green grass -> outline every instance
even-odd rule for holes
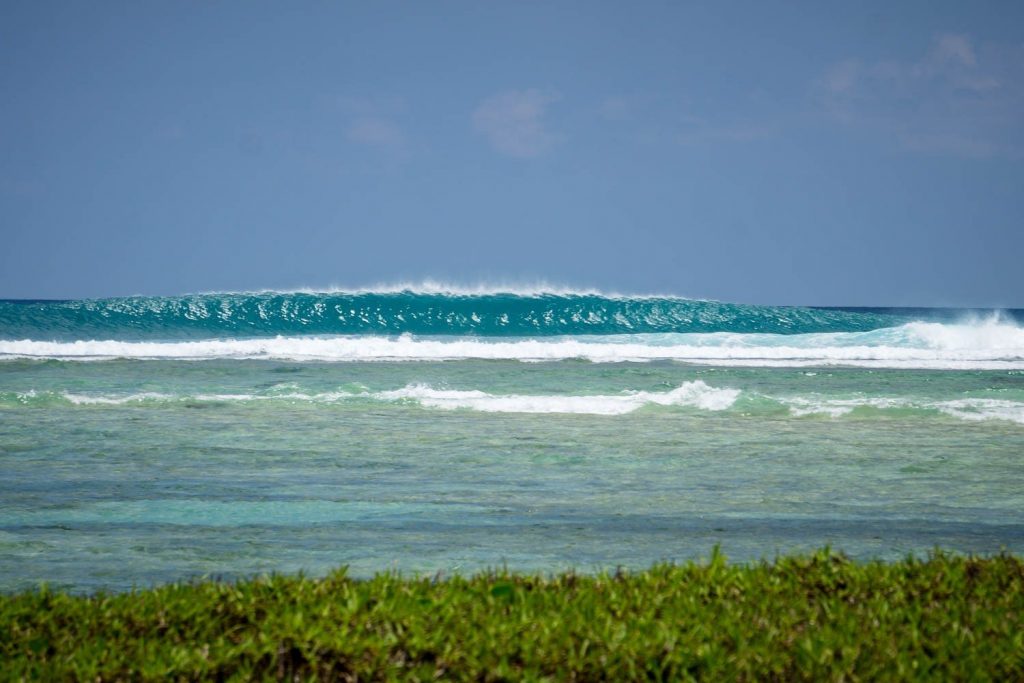
[[[534,576],[502,572],[441,580],[381,575],[366,581],[351,580],[342,570],[321,579],[273,576],[231,583],[205,582],[172,585],[129,593],[80,597],[44,590],[0,597],[0,675],[6,679],[53,680],[283,679],[292,680],[520,680],[750,679],[867,680],[918,679],[1024,680],[1024,560],[1013,556],[970,558],[937,554],[926,560],[858,564],[825,550],[808,557],[783,557],[770,564],[731,565],[716,553],[710,561],[622,574]]]

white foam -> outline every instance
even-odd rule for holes
[[[176,398],[175,396],[153,392],[144,392],[123,396],[90,395],[78,394],[68,392],[64,392],[63,397],[70,402],[77,405],[120,405],[137,402],[163,400],[172,400]]]
[[[129,342],[110,340],[59,342],[28,340],[0,341],[0,358],[52,358],[70,360],[97,360],[118,358],[199,360],[206,359],[258,359],[304,361],[406,361],[484,359],[531,361],[582,359],[598,362],[676,360],[699,364],[731,366],[777,366],[794,367],[839,365],[876,368],[990,369],[1024,369],[1024,329],[1008,323],[989,321],[975,324],[953,325],[934,323],[915,323],[868,332],[784,335],[721,333],[695,334],[652,334],[531,338],[492,340],[476,337],[417,338],[410,335],[396,336],[287,337],[169,342]]]
[[[904,325],[901,329],[910,343],[925,348],[949,351],[971,352],[976,350],[983,349],[990,353],[999,353],[1020,356],[1024,348],[1024,329],[1001,319],[997,314],[984,320],[971,323],[954,325],[937,323],[915,322]]]
[[[475,390],[440,389],[421,384],[411,384],[401,389],[377,392],[364,391],[356,393],[338,391],[311,394],[300,392],[265,394],[215,394],[179,395],[145,392],[119,396],[63,392],[63,398],[76,405],[119,405],[153,401],[176,402],[190,400],[216,402],[287,401],[331,403],[357,398],[394,402],[412,401],[424,407],[450,410],[463,408],[483,412],[534,413],[568,413],[606,415],[626,414],[648,404],[686,406],[712,411],[724,410],[730,408],[740,394],[740,390],[715,388],[699,380],[685,383],[673,390],[665,392],[628,391],[612,395],[495,395]]]
[[[562,413],[608,415],[620,415],[632,412],[648,404],[688,406],[711,411],[718,411],[730,408],[740,394],[739,390],[710,387],[701,380],[685,383],[670,392],[631,392],[614,395],[567,396],[549,395],[493,395],[478,391],[436,389],[427,385],[413,384],[397,390],[377,393],[375,397],[387,400],[412,400],[425,407],[449,410],[466,409],[483,412],[520,413]]]
[[[1024,424],[1024,403],[1005,399],[971,398],[948,400],[936,400],[889,397],[861,397],[837,399],[837,398],[816,397],[788,397],[773,399],[789,407],[791,413],[796,416],[821,415],[838,418],[848,414],[858,408],[867,407],[883,410],[887,409],[904,408],[924,410],[935,410],[960,419],[974,421],[1001,420]]]
[[[682,406],[711,411],[727,410],[733,406],[742,393],[739,389],[713,387],[700,380],[686,382],[672,390],[663,392],[631,391],[600,395],[548,395],[490,394],[482,391],[438,388],[422,384],[410,384],[400,389],[374,392],[368,390],[309,393],[296,391],[255,394],[250,393],[177,395],[153,392],[141,392],[123,395],[73,393],[65,391],[59,395],[74,405],[122,405],[136,403],[202,401],[207,402],[255,402],[274,401],[331,404],[357,399],[390,402],[411,402],[427,408],[446,410],[465,409],[483,412],[518,413],[554,413],[608,415],[624,415],[647,405]],[[906,397],[858,396],[839,398],[813,394],[802,396],[762,396],[785,406],[795,416],[823,415],[836,419],[847,415],[860,408],[930,410],[968,421],[1002,420],[1024,425],[1024,402],[1005,399],[971,397],[946,400]],[[14,393],[19,402],[29,402],[38,395],[35,390]]]
[[[120,396],[70,393],[66,391],[61,394],[65,400],[77,405],[120,405],[145,402],[170,402],[191,400],[209,402],[241,402],[274,400],[325,403],[330,403],[361,395],[344,392],[328,392],[313,394],[298,392],[266,394],[260,395],[244,393],[236,394],[211,394],[177,395],[154,392],[143,392]]]
[[[998,399],[969,398],[936,403],[936,408],[942,412],[958,418],[972,421],[995,420],[1005,420],[1024,425],[1024,403],[1013,401]]]
[[[902,399],[879,397],[867,398],[835,399],[807,397],[788,397],[779,399],[779,402],[789,407],[791,413],[796,416],[800,416],[824,414],[833,418],[837,418],[847,414],[860,407],[872,407],[878,409],[885,409],[901,407],[908,404]]]

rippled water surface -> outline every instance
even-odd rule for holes
[[[44,580],[76,590],[122,589],[202,575],[236,576],[268,571],[322,572],[344,563],[359,577],[383,570],[465,572],[505,564],[517,570],[596,569],[706,556],[717,542],[734,559],[754,559],[831,544],[857,557],[895,558],[940,547],[965,552],[1024,551],[1024,376],[1019,369],[946,370],[850,367],[715,367],[665,360],[605,363],[570,359],[545,362],[465,359],[450,361],[342,362],[217,359],[198,361],[115,359],[88,362],[7,359],[0,368],[0,590],[26,588]]]

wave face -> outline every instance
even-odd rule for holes
[[[500,336],[544,336],[722,332],[787,334],[866,331],[908,322],[907,314],[894,310],[855,310],[744,305],[666,297],[626,297],[584,293],[497,293],[467,294],[438,292],[384,291],[380,292],[205,294],[175,297],[140,297],[71,301],[0,301],[0,338],[69,341],[85,339],[115,339],[125,341],[285,336],[386,334]]]

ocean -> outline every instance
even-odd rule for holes
[[[451,575],[501,567],[530,572],[627,568],[706,557],[717,544],[732,560],[753,561],[829,545],[856,558],[895,559],[940,548],[963,553],[1024,552],[1024,311],[769,307],[653,296],[548,289],[508,291],[394,287],[362,291],[240,293],[70,301],[0,301],[0,591],[27,589],[43,582],[72,591],[121,590],[206,576],[232,578],[266,572],[323,573],[344,564],[355,577],[386,571]]]

